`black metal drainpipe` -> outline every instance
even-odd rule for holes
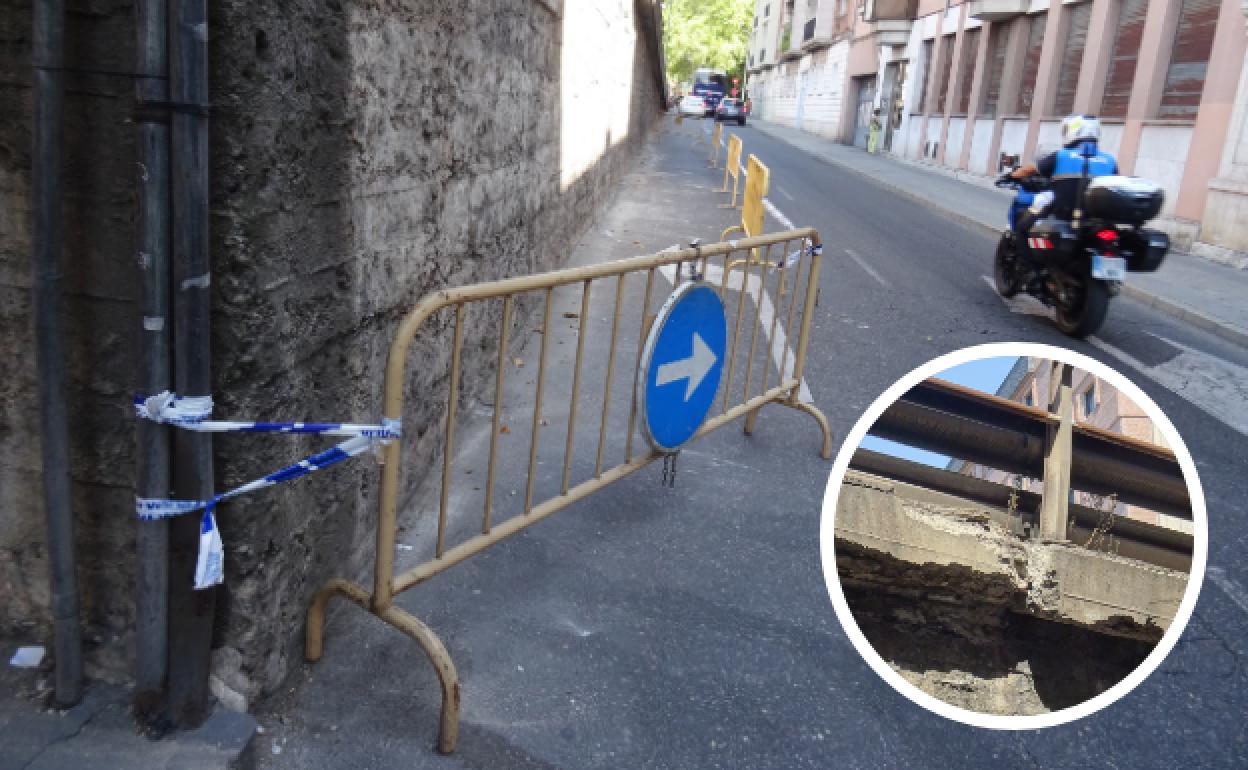
[[[169,242],[170,234],[169,117],[151,104],[168,102],[168,24],[166,0],[139,0],[136,7],[137,69],[136,95],[138,102],[136,132],[138,148],[137,188],[139,195],[137,246],[141,318],[138,390],[150,396],[171,388],[171,342]],[[140,717],[149,720],[159,717],[167,673],[169,521],[165,520],[136,523],[136,628],[134,709]],[[144,498],[167,498],[171,496],[170,439],[168,427],[141,419],[137,426],[138,452],[137,493]]]
[[[208,234],[208,69],[206,0],[173,0],[169,5],[169,36],[171,117],[172,261],[175,351],[174,362],[176,392],[186,397],[211,395],[210,344],[210,268]],[[168,695],[170,714],[175,724],[183,729],[198,726],[208,715],[208,680],[216,589],[192,590],[199,536],[199,515],[174,517],[170,528],[169,611],[170,618]],[[177,498],[205,500],[213,494],[213,463],[211,434],[177,430],[174,437],[174,481]]]
[[[63,98],[64,9],[62,0],[36,0],[33,5],[33,72],[35,107],[32,176],[34,218],[33,241],[34,298],[44,497],[54,630],[55,699],[61,707],[78,703],[82,694],[82,654],[70,480],[63,319],[60,263],[63,251],[61,189]]]

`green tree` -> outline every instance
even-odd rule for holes
[[[664,44],[668,79],[679,81],[691,80],[694,71],[702,66],[723,70],[732,75],[741,76],[744,69],[753,3],[749,0],[667,0],[664,4]]]

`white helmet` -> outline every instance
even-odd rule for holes
[[[1061,123],[1061,130],[1063,146],[1068,148],[1079,142],[1090,140],[1099,141],[1101,130],[1100,120],[1096,117],[1089,115],[1072,115],[1063,119]]]

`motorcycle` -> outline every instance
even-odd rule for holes
[[[1159,268],[1170,247],[1167,234],[1142,227],[1159,213],[1165,196],[1159,186],[1135,177],[1107,176],[1085,179],[1081,204],[1071,221],[1052,218],[1038,219],[1026,234],[1026,247],[1030,259],[1020,252],[1020,236],[1015,229],[1017,219],[1048,186],[1048,181],[1039,175],[1017,179],[1006,174],[997,179],[996,186],[1015,190],[1016,194],[1008,215],[1009,226],[1003,232],[994,257],[994,284],[1001,297],[1011,298],[1023,290],[1054,309],[1057,327],[1067,335],[1081,339],[1097,331],[1106,318],[1110,299],[1120,293],[1127,272],[1150,272]]]

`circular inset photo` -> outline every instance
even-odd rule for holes
[[[1093,713],[1125,695],[1159,666],[1182,632],[1196,602],[1207,554],[1206,507],[1194,464],[1175,427],[1153,401],[1128,379],[1096,360],[1051,345],[1012,343],[976,346],[938,358],[910,373],[877,399],[851,431],[834,464],[822,515],[821,544],[824,574],[839,621],[866,662],[899,692],[925,708],[964,723],[991,728],[1030,729],[1060,724]]]

